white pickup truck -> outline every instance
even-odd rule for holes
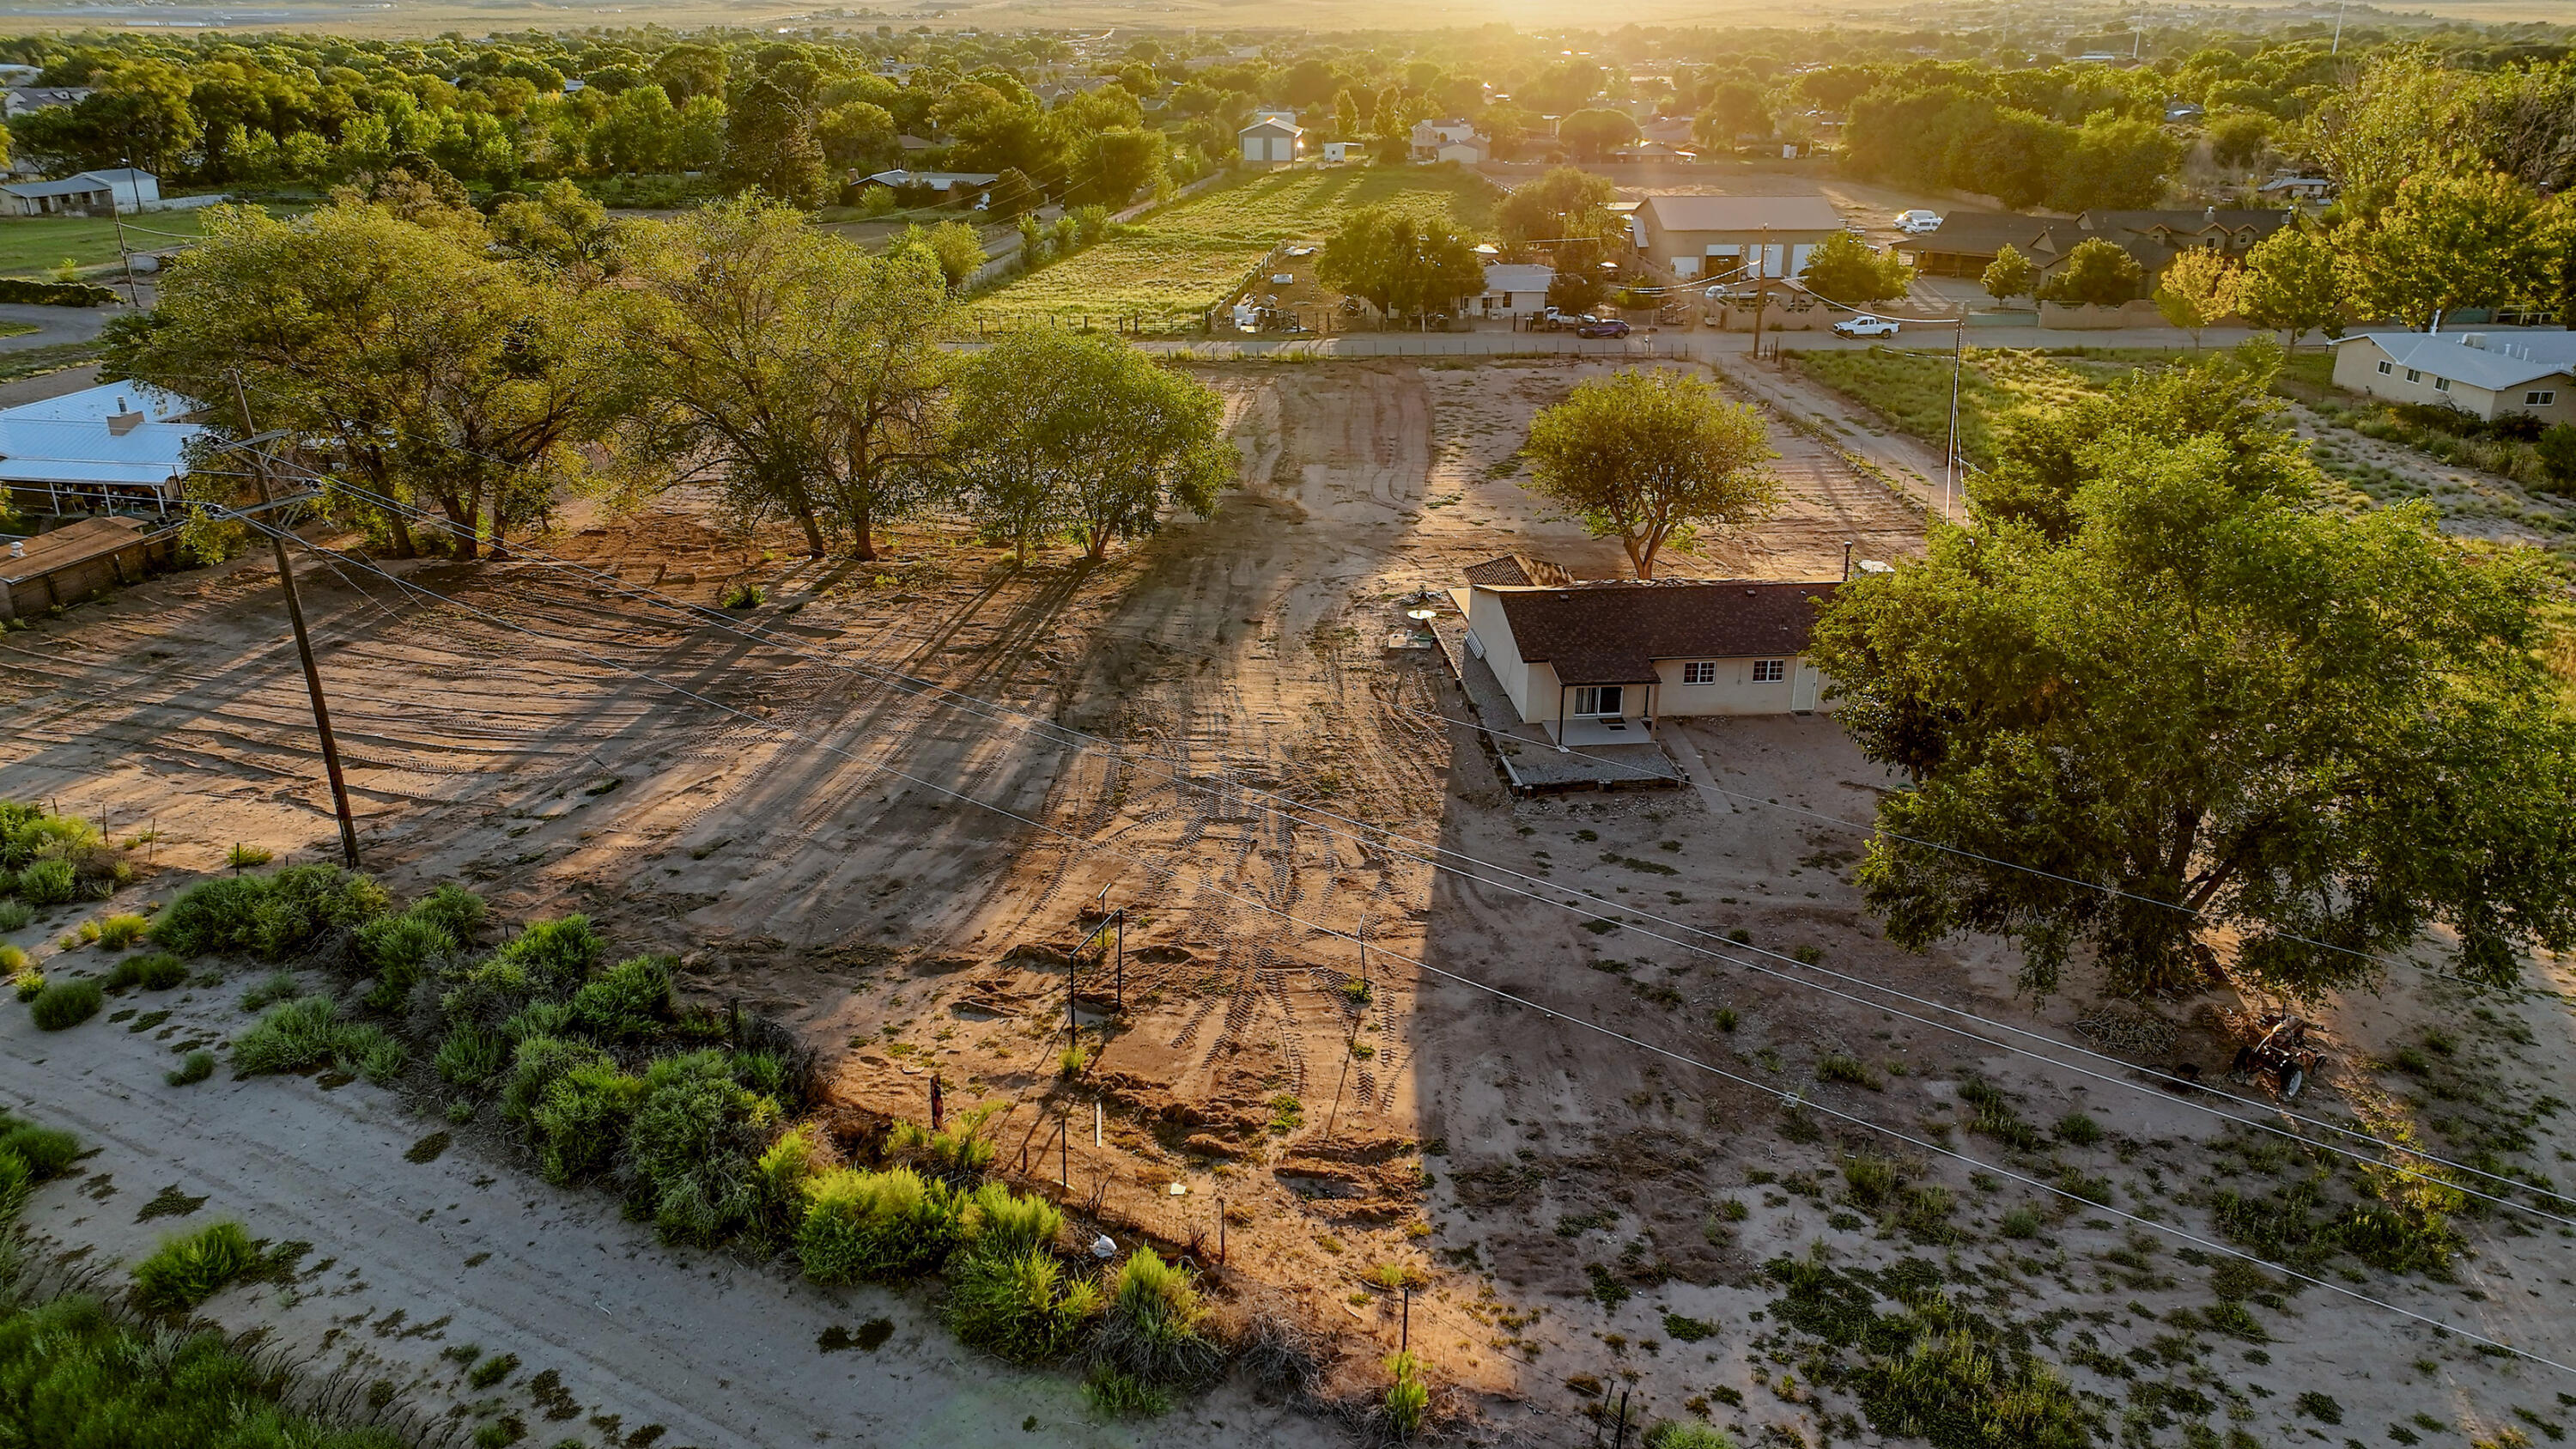
[[[1901,325],[1895,320],[1868,314],[1860,314],[1834,324],[1833,330],[1840,335],[1848,337],[1881,337],[1898,335]]]

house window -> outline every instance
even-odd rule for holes
[[[2381,375],[2389,375],[2393,373],[2393,365],[2391,361],[2381,360],[2376,365],[2377,372]]]
[[[2411,383],[2418,383],[2422,381],[2422,374],[2420,370],[2409,368],[2406,372],[2406,380]]]
[[[1574,692],[1573,715],[1579,718],[1614,718],[1623,714],[1623,686],[1579,686]]]
[[[1686,685],[1712,685],[1716,683],[1717,666],[1714,660],[1684,663],[1682,682]]]
[[[1758,683],[1763,682],[1780,682],[1786,679],[1786,660],[1773,659],[1754,661],[1754,681]]]
[[[2433,383],[2435,390],[2447,392],[2451,389],[2451,379],[2436,377]]]
[[[2554,404],[2555,398],[2554,390],[2532,390],[2526,392],[2523,403],[2527,406],[2545,406]]]

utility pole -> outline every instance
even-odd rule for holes
[[[1948,441],[1946,447],[1942,517],[1945,522],[1950,519],[1958,450],[1959,413],[1964,353],[1964,332],[1966,311],[1963,305],[1954,330],[1954,364],[1949,414]]]
[[[2336,21],[2332,43],[2330,47],[2330,56],[2339,55],[2340,36],[2344,21],[2344,5],[2343,0],[2339,0]]]
[[[116,195],[115,188],[110,186],[111,213],[129,295],[129,307],[139,309],[137,287],[122,222],[123,209]],[[129,155],[124,164],[128,174],[126,184],[134,192],[139,208],[139,188],[132,178],[132,161]]]
[[[307,687],[337,818],[345,862],[350,870],[360,869],[360,856],[345,780],[309,635],[293,576],[283,527],[267,527],[281,586]],[[257,497],[263,506],[270,501],[267,454],[254,442],[247,442]],[[237,370],[230,375],[247,440],[257,437],[245,388]]]

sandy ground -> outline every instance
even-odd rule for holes
[[[1953,1191],[1964,1239],[1920,1250],[1843,1203],[1837,1176],[1851,1143],[1791,1130],[1776,1092],[2002,1163],[1996,1144],[1953,1132],[1968,1073],[2004,1083],[2042,1125],[2080,1106],[2110,1135],[2018,1160],[2016,1171],[2103,1176],[2122,1207],[2204,1232],[2217,1123],[2113,1066],[2091,1082],[1898,1015],[1860,983],[1830,997],[1788,955],[2073,1040],[2083,989],[2032,1010],[1992,942],[1910,957],[1885,946],[1846,875],[1885,777],[1823,717],[1688,724],[1671,738],[1701,790],[1515,801],[1501,789],[1433,652],[1393,647],[1406,597],[1508,547],[1610,575],[1622,560],[1514,482],[1525,420],[1580,375],[1566,364],[1464,360],[1210,367],[1247,467],[1224,506],[1084,573],[1054,554],[1026,572],[938,530],[904,531],[880,564],[808,566],[771,540],[731,541],[685,499],[633,521],[574,518],[542,547],[618,571],[614,587],[523,563],[391,566],[445,599],[425,603],[351,567],[306,576],[371,864],[404,891],[464,876],[508,915],[586,908],[627,948],[682,952],[690,991],[778,1012],[828,1051],[840,1102],[918,1118],[935,1069],[955,1110],[990,1102],[1006,1169],[1056,1179],[1105,1224],[1209,1251],[1223,1211],[1229,1280],[1286,1291],[1342,1337],[1352,1387],[1405,1330],[1377,1269],[1412,1273],[1411,1344],[1495,1426],[1531,1442],[1584,1442],[1589,1388],[1627,1386],[1642,1413],[1851,1439],[1773,1332],[1759,1262],[1821,1241],[1852,1264],[1927,1253],[2000,1314],[2065,1310],[2047,1338],[2115,1425],[2141,1377],[2199,1385],[2264,1444],[2324,1437],[2293,1396],[2327,1392],[2358,1434],[2421,1412],[2490,1438],[2516,1404],[2553,1416],[2547,1380],[2314,1289],[2263,1315],[2277,1343],[2173,1349],[2156,1316],[2208,1299],[2203,1269],[2111,1217],[2051,1211],[2037,1239],[2000,1237],[1995,1222],[2046,1192],[1914,1152],[1912,1172]],[[0,642],[0,681],[20,697],[0,789],[158,831],[171,869],[211,868],[236,839],[309,854],[330,838],[298,683],[260,563],[155,582]],[[132,1159],[122,1183],[206,1182],[257,1228],[348,1259],[374,1213],[469,1199],[426,1184],[464,1162],[412,1169],[392,1150],[434,1128],[357,1087],[214,1083],[174,1099],[107,1051],[66,1084],[13,1057],[13,1090],[96,1118]],[[743,1328],[745,1367],[807,1352],[839,1306],[782,1279],[659,1250],[588,1202],[494,1169],[471,1211],[549,1225],[524,1277],[535,1297],[579,1299],[573,1265],[606,1255],[651,1286],[711,1270],[748,1320],[772,1305],[787,1329]],[[1791,504],[1751,539],[1709,539],[1673,573],[1832,578],[1848,539],[1866,556],[1903,556],[1923,515],[1826,447],[1776,429]],[[2515,1237],[2510,1220],[2473,1222],[2461,1284],[2362,1275],[2368,1293],[2568,1358],[2573,1330],[2551,1308],[2565,1230]],[[2568,1018],[2553,999],[2505,1004],[2470,1028],[2482,1102],[2576,1097]],[[385,1233],[370,1278],[421,1284],[411,1317],[479,1313],[487,1348],[519,1314],[548,1346],[580,1341],[562,1311],[452,1276],[457,1240]],[[574,1395],[634,1420],[689,1412],[737,1436],[775,1422],[646,1360],[623,1379],[597,1367]],[[1002,1403],[1069,1403],[1065,1381],[940,1368],[930,1340],[914,1368],[836,1359],[860,1413],[903,1371]],[[2334,1015],[2338,1070],[2357,1090],[2428,1008],[2408,993]],[[645,586],[704,602],[737,575],[769,585],[760,643],[618,594]],[[1098,904],[1127,910],[1123,1017],[1114,967],[1064,961]],[[2211,1001],[2172,1004],[2173,1058],[2224,1067]],[[350,1185],[265,1170],[272,1135],[303,1142]],[[1079,1083],[1056,1080],[1069,988],[1093,1059]],[[1017,715],[886,687],[888,669],[1010,705]],[[153,1131],[114,1131],[113,1092],[169,1113]],[[2524,1161],[2553,1166],[2557,1124],[2536,1120]],[[1868,1083],[1818,1081],[1819,1060],[1859,1060]],[[1593,1024],[1721,1069],[1723,1077],[1598,1033]],[[1666,1313],[1715,1326],[1685,1344]]]

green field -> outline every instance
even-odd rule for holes
[[[116,262],[119,258],[116,223],[108,218],[14,218],[0,221],[0,276],[47,276],[66,258],[82,269]],[[134,251],[153,251],[184,244],[179,238],[198,238],[201,211],[147,213],[126,218],[127,245]]]
[[[1959,420],[1962,455],[1981,468],[1993,464],[1993,419],[2016,407],[2038,403],[2060,403],[2094,390],[2137,365],[2169,362],[2172,354],[2142,353],[2134,359],[2103,351],[2088,355],[1971,347],[1961,371]],[[1878,412],[1899,430],[1939,446],[1947,436],[1953,361],[1949,350],[1911,351],[1873,347],[1860,351],[1794,351],[1786,354],[1800,371]]]
[[[1441,167],[1279,172],[1226,183],[1146,218],[1089,250],[1003,285],[973,306],[976,319],[1005,324],[1045,317],[1138,318],[1147,332],[1192,329],[1206,310],[1221,301],[1268,249],[1283,241],[1322,241],[1355,209],[1374,204],[1445,208],[1471,229],[1485,226],[1495,194],[1491,183],[1472,173]]]

